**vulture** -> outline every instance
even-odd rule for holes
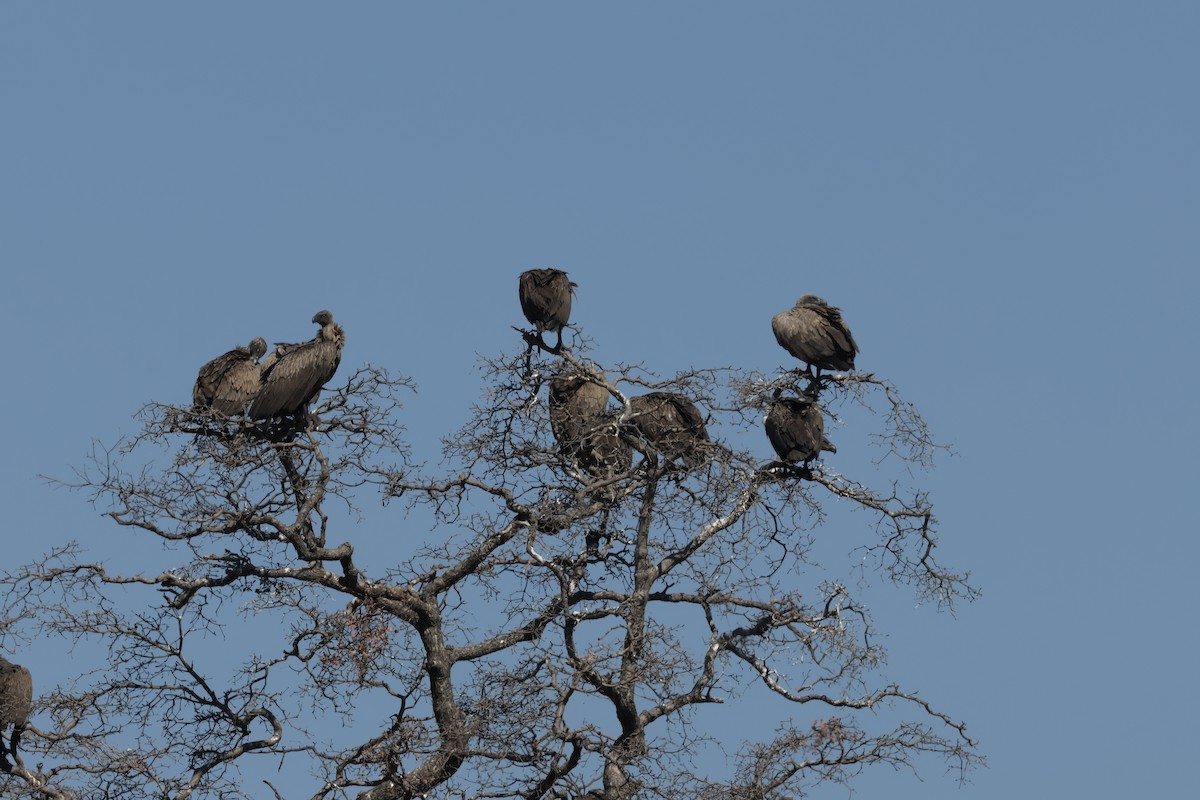
[[[693,402],[678,394],[667,392],[653,392],[646,395],[630,398],[630,411],[628,422],[640,435],[670,461],[682,458],[687,467],[693,468],[704,461],[703,445],[709,441],[704,418]]]
[[[32,697],[32,682],[29,670],[21,665],[15,664],[0,656],[0,732],[10,724],[18,728],[24,727],[30,713]]]
[[[195,409],[211,409],[228,417],[242,413],[259,390],[262,370],[259,360],[266,352],[267,344],[263,338],[255,337],[244,347],[237,347],[210,361],[200,368],[193,392]]]
[[[544,346],[543,331],[557,331],[558,341],[554,351],[562,350],[562,330],[569,322],[573,292],[577,284],[569,280],[566,272],[554,269],[533,269],[522,273],[519,280],[519,294],[522,310],[528,321],[536,327],[539,342]]]
[[[616,415],[605,411],[610,392],[603,386],[578,375],[560,375],[550,380],[549,401],[551,427],[562,454],[577,461],[584,470],[597,479],[605,479],[628,471],[632,464],[632,449],[618,434],[615,423]]]
[[[593,427],[595,419],[605,414],[609,393],[605,386],[578,375],[559,375],[551,379],[549,390],[549,403],[551,426],[556,439],[562,448],[567,449],[580,440]]]
[[[840,309],[829,305],[824,299],[806,293],[798,299],[794,307],[772,316],[772,329],[779,344],[792,355],[809,365],[810,373],[815,366],[818,376],[821,369],[850,370],[854,368],[855,355],[859,349],[848,327],[842,318]]]
[[[780,459],[788,463],[807,463],[818,457],[821,450],[836,452],[836,448],[824,435],[823,415],[816,398],[810,395],[803,395],[799,398],[781,397],[777,395],[764,421],[767,436]]]
[[[338,366],[345,338],[342,328],[334,322],[331,311],[323,310],[314,315],[312,322],[321,326],[317,334],[312,340],[302,343],[276,343],[276,349],[263,361],[260,387],[248,410],[249,417],[259,421],[304,412],[322,388],[333,376]]]

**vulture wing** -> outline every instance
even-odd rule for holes
[[[816,312],[822,317],[822,326],[829,348],[832,352],[831,361],[831,369],[853,369],[855,356],[860,351],[838,308],[827,305],[822,305],[815,308]]]
[[[275,348],[262,360],[261,367],[264,374],[272,369],[275,363],[286,354],[311,342],[293,343],[275,342]]]
[[[609,396],[607,389],[580,376],[564,375],[553,378],[550,383],[549,396],[550,419],[553,433],[563,453],[578,446],[588,431],[594,428],[596,420],[604,414]]]
[[[823,415],[818,404],[810,399],[779,398],[773,403],[764,421],[765,430],[772,445],[781,460],[789,463],[808,462],[816,458],[822,449],[835,451],[824,436]]]
[[[520,275],[519,292],[522,310],[527,319],[540,330],[559,331],[569,322],[574,284],[563,271],[552,269],[528,270]]]
[[[591,431],[585,434],[580,441],[575,453],[581,466],[592,476],[599,479],[607,479],[628,472],[632,464],[632,447],[618,435],[614,423],[617,415],[606,415],[593,419]]]
[[[247,348],[236,348],[212,360],[200,368],[193,390],[193,397],[196,408],[210,408],[227,416],[240,414],[257,393],[260,384],[262,368],[257,360],[266,349],[265,341],[256,337]]]
[[[858,347],[843,319],[838,308],[830,306],[820,299],[806,294],[795,306],[772,317],[772,329],[778,343],[794,357],[816,368],[833,369],[853,369],[855,355],[858,351]]]
[[[275,357],[263,371],[261,386],[250,407],[249,414],[253,419],[265,419],[297,413],[305,408],[334,374],[340,361],[341,341],[317,339],[298,345],[279,345],[274,353]]]
[[[605,387],[577,375],[560,375],[550,381],[549,400],[551,426],[560,451],[565,456],[574,460],[592,477],[602,481],[626,473],[632,465],[632,447],[618,435],[615,423],[616,415],[606,412],[609,394]],[[616,495],[610,486],[598,494],[601,499],[611,499]]]
[[[630,422],[641,435],[669,460],[683,458],[688,467],[693,467],[704,461],[699,444],[709,440],[703,415],[691,401],[680,395],[667,392],[653,392],[647,395],[630,398],[631,417]]]

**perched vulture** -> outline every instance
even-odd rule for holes
[[[605,412],[609,394],[605,387],[577,375],[560,375],[550,380],[549,403],[551,427],[562,454],[577,461],[582,468],[595,478],[605,479],[628,471],[632,463],[632,448],[618,436],[615,422],[617,414]]]
[[[0,731],[4,730],[10,723],[19,728],[24,726],[30,713],[32,697],[32,682],[29,670],[21,665],[15,664],[0,656]]]
[[[549,407],[552,430],[561,448],[568,449],[593,427],[594,419],[604,415],[610,393],[603,385],[593,382],[582,376],[566,374],[553,377],[549,385]]]
[[[807,463],[817,458],[821,450],[836,452],[836,448],[824,436],[823,414],[815,397],[804,395],[798,398],[776,397],[763,423],[770,442],[781,460],[790,463]]]
[[[809,365],[810,372],[815,366],[818,375],[821,369],[850,370],[854,368],[854,360],[858,347],[838,308],[828,305],[822,298],[807,294],[800,297],[793,308],[776,314],[772,319],[772,329],[779,344],[792,355]]]
[[[324,309],[313,316],[312,322],[321,326],[316,337],[305,343],[276,343],[276,349],[263,361],[261,385],[248,411],[250,418],[262,420],[304,412],[322,388],[333,376],[338,366],[345,338],[342,328],[334,323],[332,313]]]
[[[583,436],[574,447],[573,456],[581,467],[594,478],[602,480],[616,477],[629,471],[632,465],[632,447],[620,437],[617,431],[616,414],[607,414],[594,420],[594,428]],[[605,492],[604,496],[611,499],[615,492]]]
[[[258,360],[266,353],[267,345],[262,337],[254,337],[245,348],[238,347],[210,361],[200,368],[193,390],[194,404],[197,409],[212,409],[226,416],[232,416],[244,412],[246,406],[256,395],[260,386],[262,368]]]
[[[703,452],[704,446],[709,440],[703,415],[691,401],[680,395],[668,392],[653,392],[646,395],[630,398],[630,413],[628,421],[632,427],[667,459],[671,461],[681,458],[690,469],[703,462],[705,457]]]
[[[571,282],[564,271],[553,269],[533,269],[522,273],[519,280],[519,293],[522,310],[528,321],[536,327],[538,337],[544,348],[543,331],[557,331],[558,341],[555,349],[560,350],[562,346],[562,329],[569,323],[573,291],[577,284]]]

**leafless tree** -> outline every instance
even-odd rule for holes
[[[924,464],[936,449],[922,420],[890,384],[867,374],[769,377],[732,370],[693,370],[663,379],[635,366],[585,364],[579,339],[559,355],[532,349],[485,361],[481,397],[462,429],[446,437],[440,473],[415,465],[405,445],[400,397],[410,383],[371,365],[358,370],[295,426],[220,418],[196,409],[153,404],[140,411],[141,431],[111,448],[100,448],[67,485],[88,493],[122,537],[101,562],[73,543],[5,576],[5,644],[55,636],[100,659],[69,685],[42,691],[20,746],[0,775],[2,796],[62,798],[529,798],[756,798],[798,798],[819,782],[844,781],[870,765],[918,765],[931,755],[964,772],[982,759],[962,724],[882,673],[883,652],[864,603],[832,567],[821,580],[813,548],[844,547],[878,584],[900,584],[945,607],[976,594],[965,578],[937,562],[935,519],[926,493],[889,476],[882,491],[817,461],[802,467],[773,461],[760,421],[778,387],[818,379],[826,411],[875,427],[889,463]],[[653,390],[685,394],[705,413],[713,442],[700,462],[683,470],[631,435],[634,457],[628,470],[589,470],[552,436],[545,391],[555,375],[602,375],[617,436],[632,397]],[[715,707],[753,690],[778,700],[780,726],[760,741],[729,741],[706,722]],[[714,747],[727,756],[730,769],[710,769]],[[847,459],[840,460],[876,474],[871,456]],[[388,559],[363,557],[383,541]]]

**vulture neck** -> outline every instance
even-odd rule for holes
[[[329,322],[322,326],[317,335],[317,340],[339,343],[344,341],[344,334],[342,328],[334,322]]]

